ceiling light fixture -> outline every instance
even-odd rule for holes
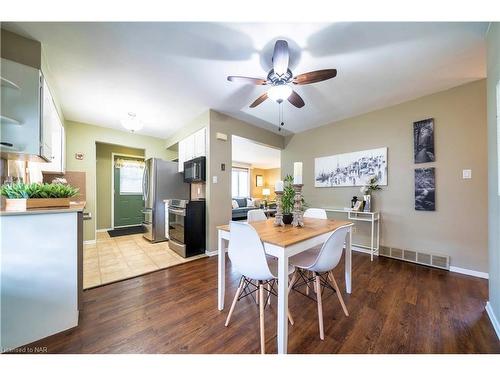
[[[121,122],[122,126],[128,130],[132,132],[134,132],[140,130],[143,126],[142,122],[137,118],[135,113],[129,112],[127,118],[123,119]]]
[[[291,87],[285,84],[281,84],[279,85],[275,85],[270,88],[267,93],[268,97],[273,100],[274,100],[279,103],[289,98],[293,91]]]

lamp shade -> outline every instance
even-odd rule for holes
[[[270,194],[270,190],[269,188],[266,188],[262,189],[262,194],[265,196],[269,196]]]

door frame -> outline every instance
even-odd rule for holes
[[[120,156],[124,157],[140,159],[145,160],[145,156],[135,155],[126,154],[120,153],[116,153],[112,152],[111,155],[111,228],[115,230],[114,219],[114,166],[114,162],[115,156]],[[122,228],[132,226],[137,226],[135,225],[128,225],[126,226],[120,226],[120,228]]]

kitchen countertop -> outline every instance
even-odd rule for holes
[[[24,211],[6,211],[2,208],[0,211],[0,216],[13,216],[20,215],[43,214],[65,213],[72,212],[81,212],[84,210],[86,203],[85,201],[81,201],[77,202],[70,202],[70,206],[68,207],[41,208],[22,210]]]

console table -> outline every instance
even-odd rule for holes
[[[357,221],[366,222],[370,223],[371,227],[370,238],[370,246],[359,244],[352,243],[352,246],[368,249],[370,253],[371,258],[372,262],[375,254],[378,255],[378,252],[380,244],[380,212],[369,212],[349,210],[340,208],[324,207],[325,211],[330,212],[346,213],[349,221]]]

